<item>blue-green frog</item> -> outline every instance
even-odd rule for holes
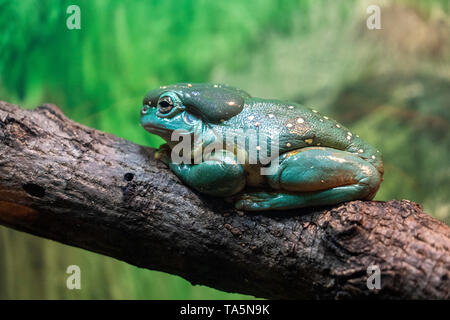
[[[227,199],[233,202],[236,209],[249,211],[276,210],[335,204],[358,199],[371,201],[379,188],[383,173],[383,165],[381,153],[341,124],[315,110],[296,103],[251,97],[247,92],[231,86],[218,84],[200,84],[180,83],[152,90],[145,96],[141,112],[141,123],[146,130],[161,137],[167,141],[154,156],[166,163],[183,182],[202,193]],[[196,154],[231,133],[246,135],[244,144],[234,145],[231,149],[225,146],[205,156],[199,161],[174,161],[171,152],[179,142],[182,136],[191,138],[192,149],[183,155],[184,159],[192,159]],[[265,150],[266,156],[275,144],[276,153],[267,157],[277,164],[263,174],[261,169],[270,165],[248,155],[262,152],[259,144],[267,138],[269,142]],[[171,135],[176,131],[182,132],[176,140]]]

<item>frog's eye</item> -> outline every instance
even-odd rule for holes
[[[170,112],[174,106],[174,103],[171,97],[169,96],[164,96],[160,98],[158,102],[158,109],[161,114],[166,114]]]

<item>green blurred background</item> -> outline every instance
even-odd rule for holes
[[[48,102],[56,103],[71,119],[144,145],[158,146],[162,141],[148,134],[139,125],[139,108],[144,94],[152,88],[177,82],[220,82],[240,87],[255,96],[294,100],[316,108],[343,123],[382,151],[385,159],[385,178],[376,200],[407,199],[421,203],[427,212],[450,224],[449,114],[450,108],[450,22],[448,1],[337,1],[219,0],[110,1],[0,0],[0,99],[29,108]],[[0,227],[0,299],[229,299],[254,297],[226,293],[202,286],[193,286],[177,276],[137,268],[110,258]],[[81,266],[82,290],[67,290],[65,269],[72,264]],[[369,4],[381,4],[381,30],[367,30],[367,8]],[[68,30],[66,8],[71,4],[78,4],[81,10],[81,30]]]

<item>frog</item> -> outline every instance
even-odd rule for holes
[[[155,158],[164,162],[180,180],[201,194],[223,198],[234,205],[235,210],[248,211],[288,210],[309,207],[328,206],[355,200],[372,200],[380,187],[384,172],[381,152],[343,125],[313,108],[295,102],[253,97],[243,89],[223,84],[195,83],[176,83],[151,90],[145,95],[140,113],[140,123],[146,131],[159,136],[166,141],[155,154]],[[207,147],[222,139],[225,134],[234,133],[241,134],[246,131],[251,132],[250,138],[260,143],[263,137],[276,140],[276,154],[270,159],[278,165],[262,174],[262,168],[268,167],[267,163],[258,162],[258,157],[250,163],[248,155],[260,147],[246,143],[233,148],[219,148],[199,161],[173,161],[173,152],[180,140],[173,139],[174,132],[184,132],[179,136],[190,137],[192,149],[182,153],[185,159],[192,159],[199,149]]]

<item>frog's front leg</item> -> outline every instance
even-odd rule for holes
[[[310,147],[292,151],[281,156],[278,169],[276,173],[267,177],[268,182],[274,190],[270,192],[243,193],[235,204],[237,209],[252,211],[256,211],[276,209],[287,209],[321,205],[330,205],[357,199],[372,199],[378,189],[381,182],[381,175],[373,165],[354,154],[348,152],[330,148]]]
[[[202,193],[214,196],[227,197],[235,194],[241,191],[245,186],[245,176],[243,168],[238,162],[234,154],[224,150],[221,150],[210,156],[199,164],[176,164],[169,161],[169,166],[174,173],[185,183]]]

